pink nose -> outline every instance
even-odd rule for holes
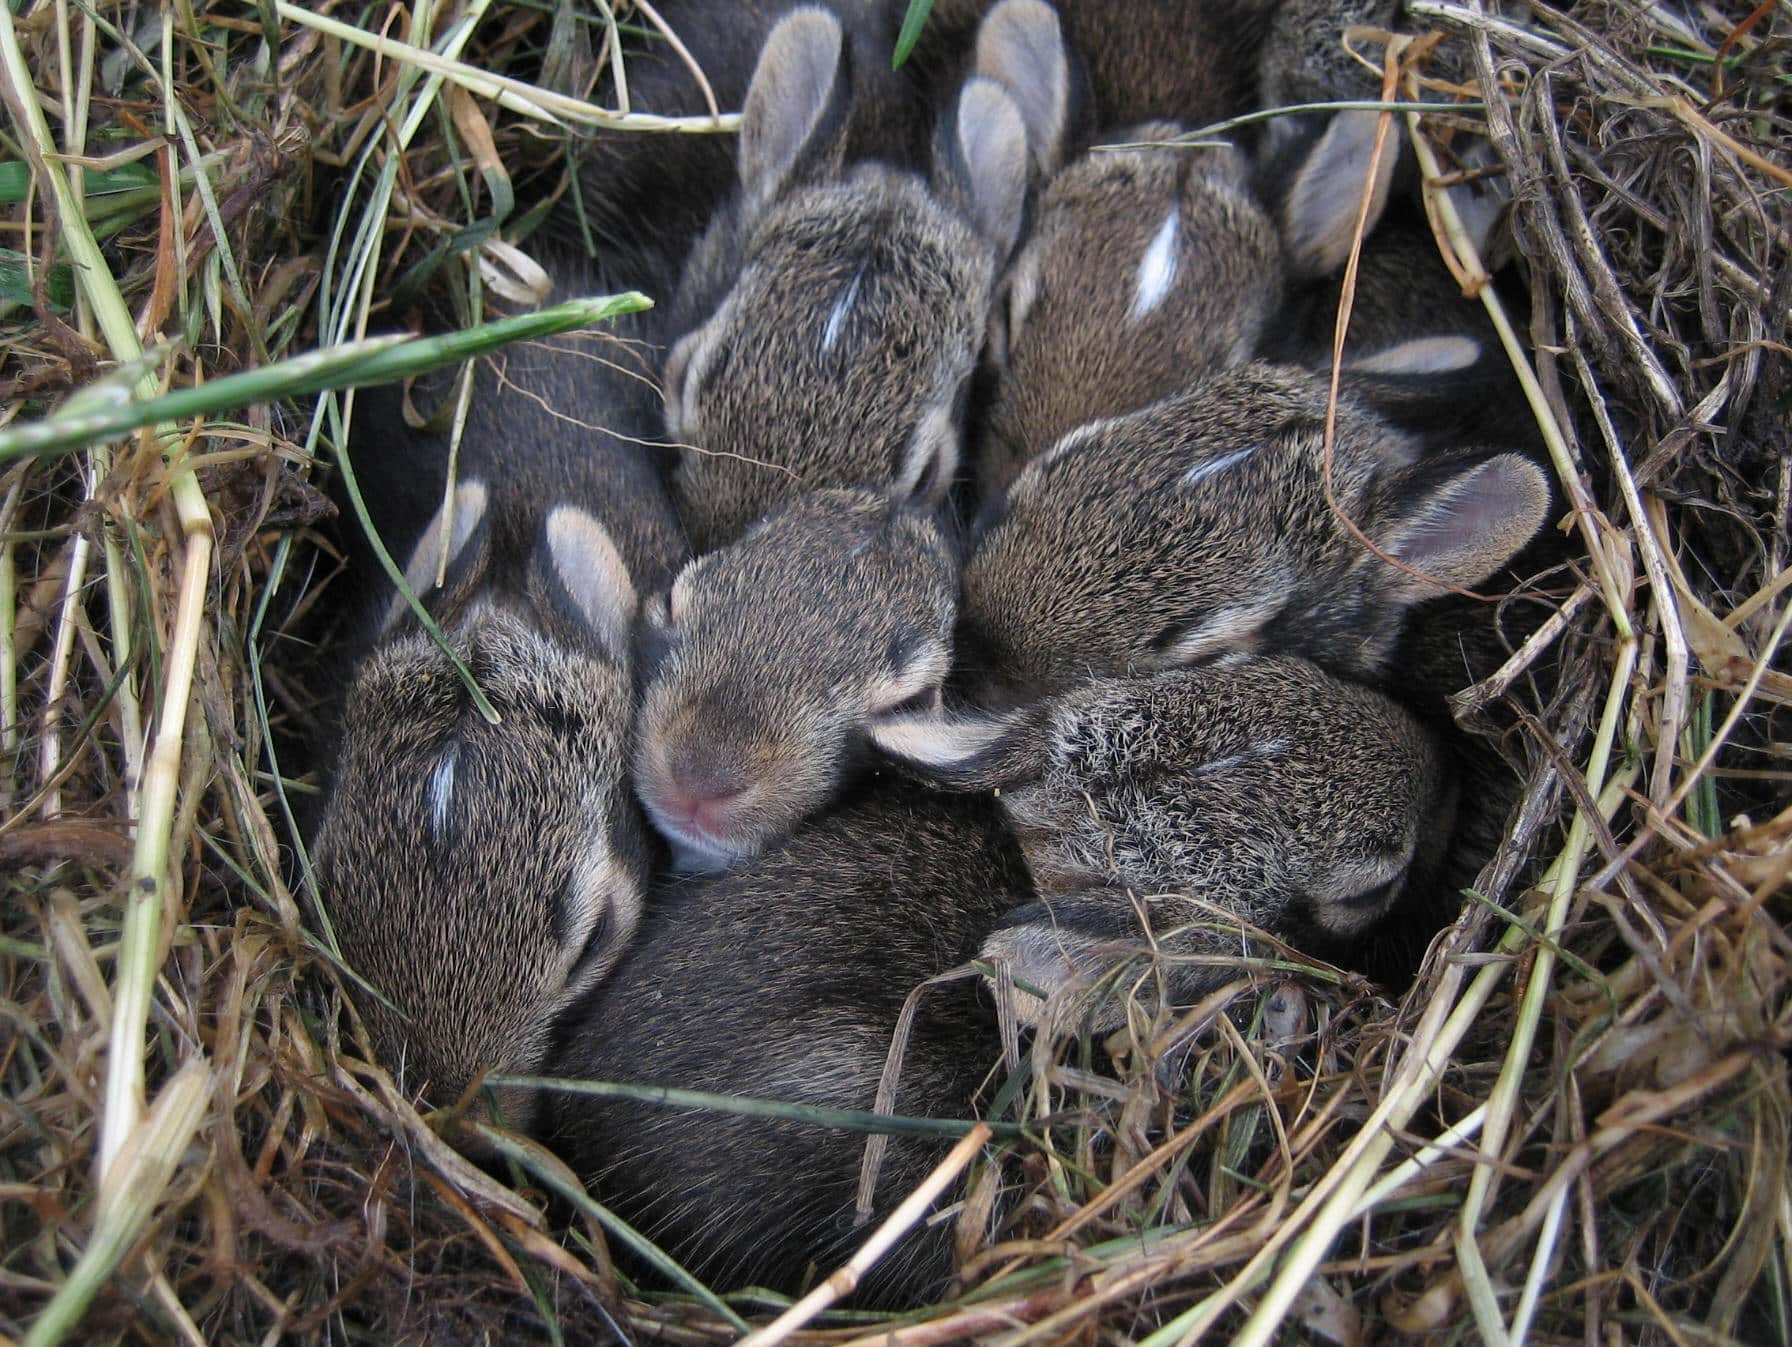
[[[725,824],[730,810],[746,792],[749,783],[743,770],[713,753],[690,747],[673,751],[669,757],[662,789],[658,792],[661,808],[677,823],[700,832],[709,832]]]

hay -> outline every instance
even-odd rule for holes
[[[774,1300],[640,1293],[609,1262],[607,1217],[540,1148],[506,1139],[507,1181],[464,1162],[371,1060],[292,864],[294,803],[316,780],[280,777],[313,727],[297,635],[336,567],[307,465],[339,423],[279,400],[307,385],[285,358],[384,327],[367,296],[412,292],[484,239],[481,286],[528,288],[527,254],[489,239],[495,215],[568,186],[561,123],[606,120],[581,99],[616,35],[603,7],[567,42],[568,9],[477,4],[424,32],[375,9],[319,21],[295,6],[102,4],[0,16],[8,131],[0,144],[0,431],[77,407],[95,377],[144,399],[249,364],[269,371],[255,406],[224,399],[114,442],[0,460],[0,882],[6,886],[0,941],[0,1332],[27,1341],[583,1341],[619,1330],[693,1344],[731,1339]],[[1523,722],[1509,746],[1530,765],[1523,804],[1479,891],[1399,1007],[1324,974],[1295,972],[1270,995],[1242,977],[1176,1025],[1142,1025],[1100,1073],[1076,1043],[1039,1043],[1029,1115],[1053,1111],[1052,1147],[1023,1161],[1030,1190],[1000,1245],[967,1251],[980,1294],[891,1324],[853,1314],[821,1322],[830,1341],[1097,1340],[1363,1341],[1402,1334],[1495,1342],[1792,1342],[1792,942],[1788,942],[1787,557],[1792,480],[1787,12],[1771,4],[1536,9],[1526,27],[1445,0],[1410,0],[1411,23],[1447,34],[1437,58],[1399,79],[1429,102],[1494,89],[1484,123],[1514,188],[1520,250],[1529,268],[1536,381],[1582,550],[1570,577],[1549,579],[1558,616],[1464,712],[1499,700]],[[140,333],[179,334],[139,363]]]

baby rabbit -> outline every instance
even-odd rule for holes
[[[1235,650],[1298,654],[1344,676],[1375,682],[1390,671],[1410,609],[1441,593],[1435,582],[1474,586],[1502,569],[1539,528],[1550,497],[1543,471],[1518,453],[1422,452],[1421,441],[1394,429],[1347,396],[1339,404],[1329,480],[1323,447],[1327,386],[1317,373],[1258,363],[1216,374],[1182,395],[1074,430],[1033,461],[979,520],[964,573],[959,637],[964,659],[989,693],[1031,696],[1095,675],[1189,666]],[[1345,524],[1357,526],[1399,566],[1376,556]]]
[[[1073,59],[1072,80],[1080,107],[1074,110],[1078,144],[1107,138],[1111,130],[1152,120],[1173,119],[1195,128],[1244,111],[1255,105],[1257,53],[1267,31],[1277,0],[1134,0],[1122,6],[1107,0],[1057,0],[1056,7]],[[951,54],[990,7],[989,0],[934,0],[915,63],[951,68]],[[891,0],[898,9],[906,8],[906,0]]]
[[[785,16],[768,38],[748,93],[739,144],[740,193],[699,243],[679,288],[679,322],[691,329],[672,352],[665,377],[667,420],[674,438],[688,442],[672,481],[680,508],[698,552],[724,546],[773,505],[807,489],[865,483],[930,505],[939,503],[956,470],[965,387],[982,340],[995,274],[1018,237],[1029,178],[1029,129],[1014,102],[994,80],[971,78],[943,117],[931,180],[878,163],[842,166],[853,79],[839,22],[826,10],[804,8]],[[1015,34],[1014,64],[1055,49],[1056,37],[1004,22],[1000,31]],[[1050,10],[1032,0],[1008,0],[1050,20]]]
[[[1281,248],[1274,225],[1250,193],[1247,161],[1232,148],[1171,147],[1182,127],[1161,121],[1121,132],[1118,139],[1157,148],[1096,149],[1059,172],[1043,193],[1036,225],[1005,281],[991,324],[991,358],[997,370],[979,471],[986,492],[1008,485],[1029,457],[1089,420],[1131,411],[1187,387],[1206,373],[1251,359],[1283,297]]]
[[[666,595],[655,595],[643,608],[640,679],[644,688],[634,768],[636,787],[654,823],[674,843],[683,869],[721,868],[777,839],[831,798],[863,756],[867,728],[894,713],[936,700],[950,664],[958,580],[958,554],[928,512],[863,489],[828,489],[798,497],[753,526],[739,541],[688,564]]]
[[[668,135],[599,131],[580,150],[580,182],[586,216],[601,239],[632,249],[657,246],[669,236],[687,243],[699,234],[725,200],[734,179],[734,139],[721,135]],[[651,25],[642,21],[640,36],[625,40],[624,66],[628,107],[632,112],[703,117],[712,110],[731,113],[742,108],[757,55],[778,19],[799,6],[791,0],[660,0],[654,10],[683,48],[682,54]],[[848,154],[911,161],[924,149],[927,121],[922,92],[890,65],[901,17],[892,7],[858,0],[842,0],[828,7],[841,27],[861,98],[855,100],[846,131]],[[622,101],[613,80],[606,78],[600,98],[613,107]]]
[[[434,590],[439,523],[392,517],[406,493],[381,489],[381,478],[439,482],[443,437],[409,430],[398,417],[396,396],[376,397],[356,431],[363,487],[390,539],[414,538],[408,577],[499,718],[488,723],[447,658],[402,603],[380,594],[369,602],[378,633],[353,670],[314,852],[316,884],[346,962],[374,989],[361,1003],[385,1059],[400,1067],[403,1086],[447,1105],[485,1068],[533,1069],[543,1062],[556,1015],[612,966],[636,927],[650,863],[650,837],[627,784],[632,632],[638,591],[664,585],[685,547],[663,485],[637,441],[653,433],[651,382],[625,366],[635,355],[612,335],[583,334],[513,349],[481,369],[461,450],[443,587]],[[527,1123],[527,1096],[500,1099],[511,1123]]]
[[[1355,939],[1396,907],[1432,900],[1437,864],[1454,812],[1453,786],[1430,734],[1386,696],[1330,676],[1306,660],[1234,655],[1203,666],[1129,679],[1098,679],[1020,714],[967,719],[925,714],[891,720],[876,731],[884,746],[938,780],[963,788],[995,789],[1026,854],[1039,899],[1009,913],[983,946],[984,957],[1006,960],[1016,980],[1046,994],[1096,977],[1120,954],[1139,951],[1148,934],[1169,1000],[1187,1006],[1233,975],[1225,963],[1250,945],[1228,915],[1297,945],[1331,947]],[[1123,1007],[1110,1001],[1098,1009],[1097,1026],[1112,1029],[1123,1017]],[[1024,1021],[1038,1021],[1045,1003],[1024,995],[1018,1007]]]
[[[657,891],[632,952],[570,1019],[553,1067],[556,1075],[680,1087],[843,1109],[871,1110],[904,999],[915,985],[970,958],[1002,914],[1027,896],[1024,865],[995,808],[984,799],[938,797],[915,784],[887,777],[856,800],[733,869]],[[717,1286],[762,1285],[793,1292],[813,1265],[830,1271],[875,1227],[853,1223],[854,1198],[866,1137],[860,1133],[769,1119],[564,1095],[553,1098],[551,1140],[588,1179],[598,1196]],[[994,1015],[973,982],[959,981],[926,993],[907,1045],[894,1111],[903,1115],[970,1119],[981,1087],[1000,1054]],[[950,1225],[923,1225],[875,1269],[858,1298],[912,1304],[939,1292],[950,1270]],[[880,1219],[938,1163],[949,1142],[894,1138],[875,1192],[874,1218]]]
[[[1348,395],[1340,400],[1329,470],[1324,449],[1325,378],[1303,369],[1255,364],[1218,374],[1181,396],[1074,431],[1029,465],[984,517],[965,571],[958,642],[970,686],[988,704],[1029,700],[1097,676],[1197,666],[1235,652],[1295,655],[1389,693],[1444,741],[1450,769],[1469,804],[1455,830],[1446,888],[1468,882],[1505,816],[1512,792],[1511,774],[1490,747],[1457,732],[1448,696],[1494,670],[1503,655],[1487,605],[1445,594],[1434,581],[1477,587],[1505,570],[1540,527],[1551,498],[1542,469],[1521,454],[1445,447],[1426,453],[1423,439],[1396,429]]]

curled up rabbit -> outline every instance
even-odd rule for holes
[[[359,999],[384,1059],[400,1069],[402,1087],[448,1105],[486,1068],[532,1070],[543,1061],[554,1017],[614,964],[639,921],[653,847],[627,781],[636,595],[665,585],[685,546],[664,488],[641,440],[653,434],[655,408],[638,350],[617,339],[651,330],[638,321],[613,334],[582,333],[516,348],[479,367],[447,523],[384,510],[418,499],[417,489],[377,490],[380,475],[441,486],[445,437],[402,424],[395,393],[374,395],[355,431],[365,488],[387,537],[410,559],[407,578],[498,718],[488,720],[453,664],[400,599],[381,593],[366,603],[371,634],[349,677],[329,787],[313,849],[319,893],[346,961],[372,991]],[[565,258],[562,288],[586,293],[603,287]],[[528,1098],[499,1096],[509,1122],[527,1123]]]
[[[1497,755],[1455,731],[1446,699],[1496,665],[1485,606],[1449,595],[1443,585],[1473,586],[1501,576],[1538,531],[1551,498],[1543,471],[1523,454],[1427,442],[1396,428],[1348,395],[1338,405],[1333,446],[1325,449],[1326,379],[1315,371],[1256,363],[1214,375],[1182,395],[1074,430],[1030,463],[982,515],[965,568],[959,640],[965,689],[992,711],[1070,695],[1094,678],[1205,675],[1234,660],[1295,655],[1327,673],[1398,697],[1401,707],[1338,712],[1384,729],[1385,741],[1358,745],[1358,757],[1382,765],[1339,777],[1338,787],[1435,775],[1429,755],[1442,752],[1444,778],[1472,795],[1472,806],[1428,830],[1448,837],[1441,882],[1400,889],[1426,911],[1431,931],[1450,906],[1450,886],[1466,883],[1484,860],[1488,819],[1502,819],[1513,784]],[[1303,881],[1288,879],[1269,906],[1240,913],[1278,936],[1293,936]],[[1148,866],[1129,882],[1148,893],[1171,877]],[[1299,771],[1273,754],[1263,764],[1268,782]],[[1441,747],[1413,750],[1408,715]],[[1386,912],[1340,898],[1325,913]],[[1138,928],[1131,909],[1109,900],[1103,909]],[[876,736],[887,753],[903,754],[887,725]],[[1286,838],[1296,823],[1271,817],[1262,824]],[[1318,932],[1340,938],[1347,932],[1316,918]],[[1325,759],[1306,775],[1315,780],[1333,765]],[[1035,872],[1045,900],[1052,884]],[[1348,800],[1331,817],[1349,818]]]
[[[1377,682],[1400,660],[1402,634],[1415,607],[1444,593],[1438,582],[1473,586],[1500,572],[1539,529],[1551,496],[1542,470],[1522,454],[1454,447],[1430,448],[1347,397],[1338,406],[1332,450],[1325,451],[1327,381],[1306,369],[1257,363],[1216,374],[1181,395],[1074,430],[1033,461],[980,518],[964,573],[959,635],[970,680],[998,696],[1025,698],[1094,675],[1187,666],[1233,650],[1300,654],[1344,676]],[[1351,524],[1387,556],[1366,547]]]
[[[1017,1008],[1024,1020],[1038,1021],[1054,1007],[1112,1029],[1124,1018],[1125,997],[1103,982],[1126,955],[1156,954],[1143,998],[1187,1006],[1240,972],[1240,956],[1273,954],[1273,940],[1335,953],[1397,909],[1435,910],[1438,869],[1454,818],[1454,784],[1431,734],[1389,698],[1296,658],[1238,654],[1196,667],[1131,678],[1098,678],[1022,711],[993,716],[921,713],[891,720],[877,730],[885,749],[944,785],[995,791],[1024,850],[1038,898],[1009,912],[984,942],[983,956],[1004,961],[1022,991]]]
[[[1025,868],[996,808],[986,798],[941,796],[898,777],[886,777],[849,802],[726,872],[688,879],[657,891],[635,945],[611,975],[569,1015],[552,1071],[568,1078],[662,1085],[857,1112],[873,1109],[904,1002],[913,987],[970,959],[1002,914],[1028,896]],[[604,1200],[701,1276],[726,1285],[764,1285],[794,1293],[807,1277],[843,1261],[943,1157],[949,1138],[895,1137],[863,1221],[855,1212],[866,1134],[828,1125],[568,1093],[552,1095],[550,1138]],[[898,1115],[969,1120],[989,1101],[984,1088],[1001,1056],[993,1004],[970,979],[927,990],[907,1041],[892,1110]],[[855,1299],[910,1304],[941,1293],[951,1268],[952,1225],[926,1221],[873,1269]]]

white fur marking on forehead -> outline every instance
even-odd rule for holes
[[[836,300],[828,316],[822,338],[821,349],[824,353],[832,350],[837,343],[846,319],[856,301],[862,282],[864,272],[862,266],[854,275]]]
[[[453,800],[458,753],[458,745],[451,745],[431,772],[427,788],[432,836],[439,840],[446,834]]]
[[[1239,753],[1207,761],[1198,765],[1195,770],[1198,776],[1224,771],[1250,762],[1278,756],[1286,752],[1291,745],[1289,740],[1278,738],[1255,744]]]
[[[1195,486],[1220,473],[1243,463],[1252,457],[1260,446],[1253,445],[1198,463],[1185,474],[1182,480],[1183,486]]]
[[[1138,270],[1135,294],[1130,316],[1135,321],[1143,319],[1159,306],[1172,288],[1178,271],[1178,241],[1180,229],[1180,206],[1172,206],[1141,259]]]

